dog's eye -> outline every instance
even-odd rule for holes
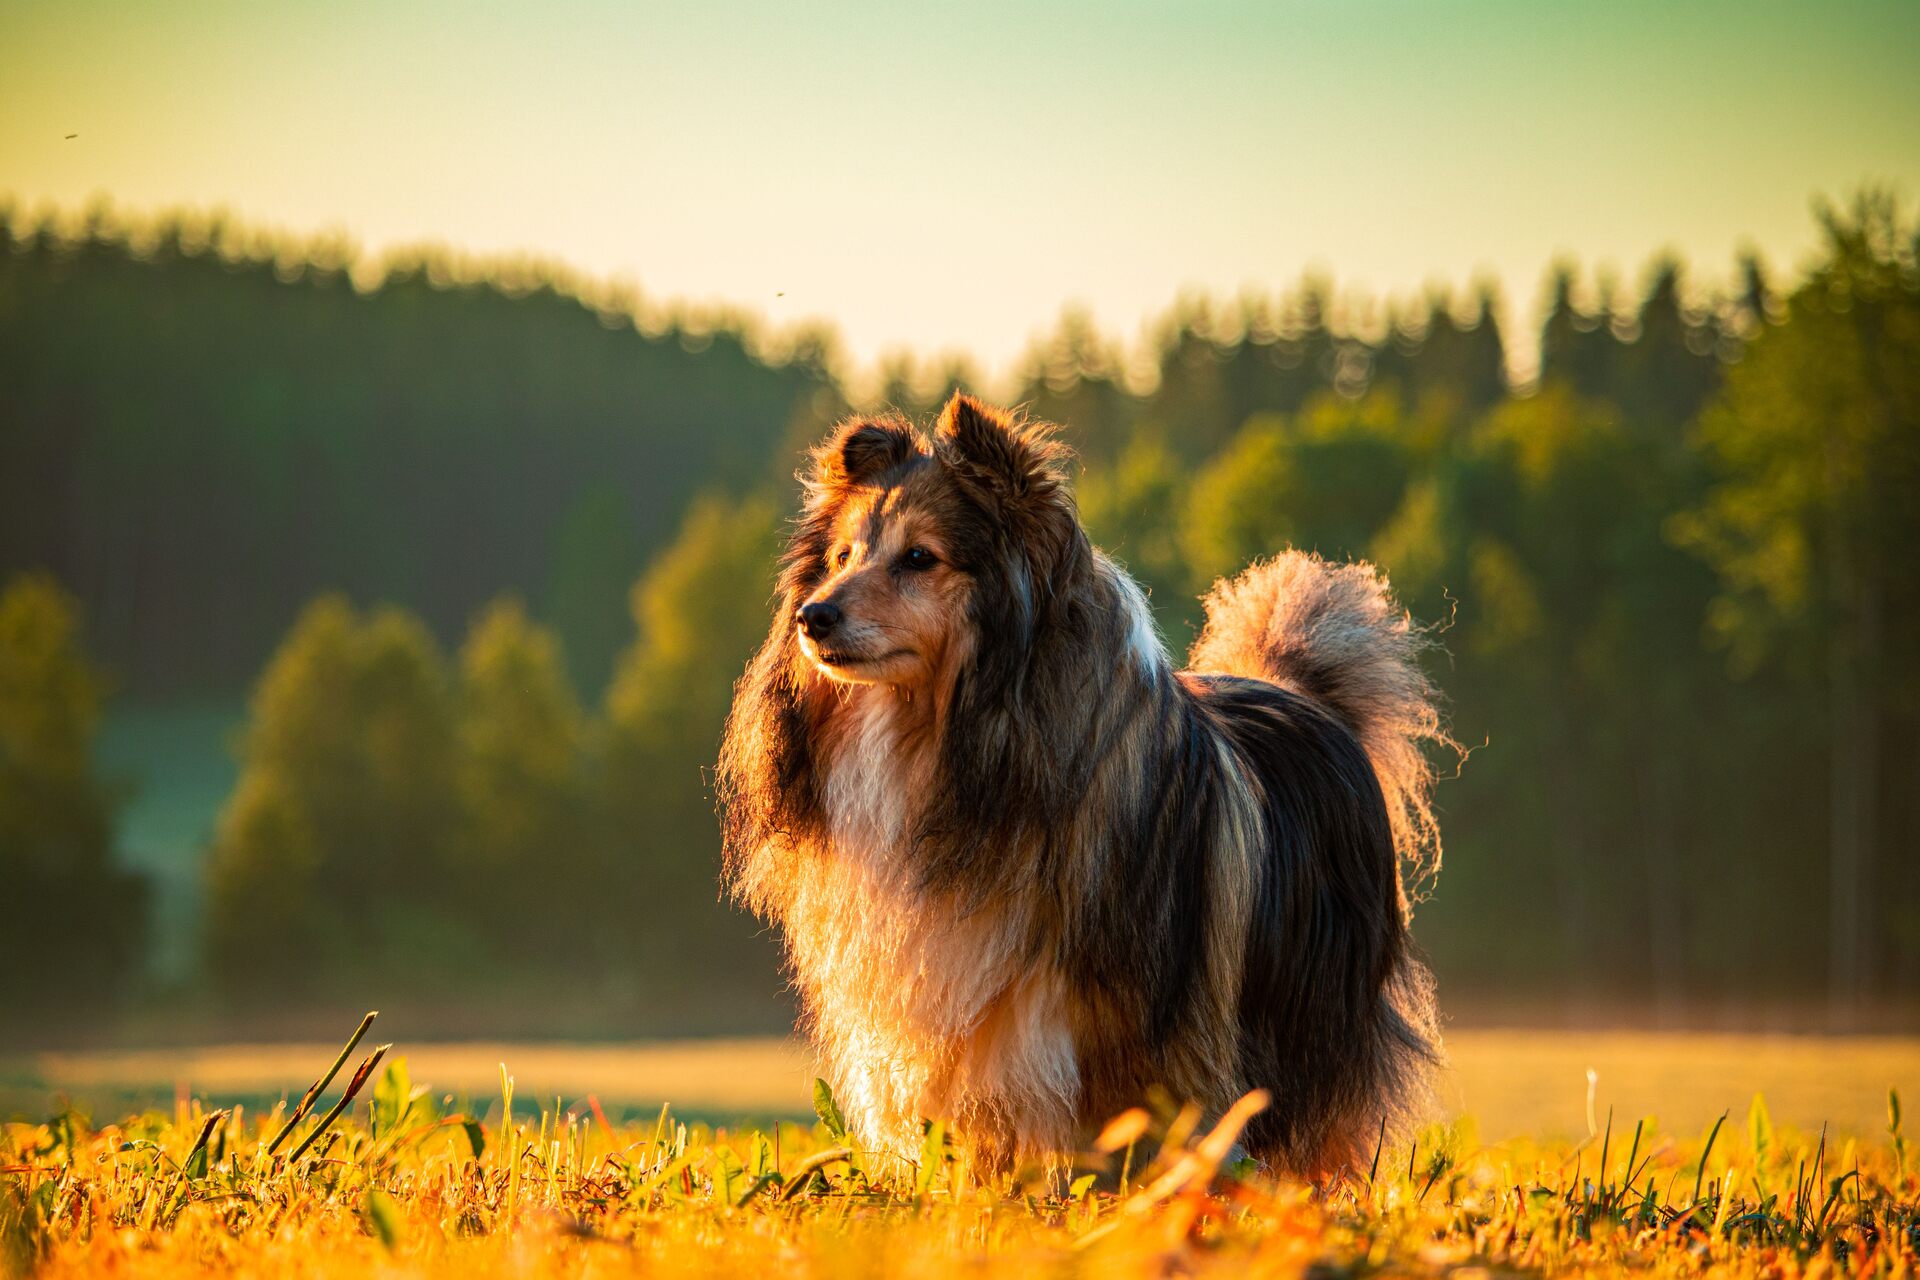
[[[939,562],[937,557],[925,547],[915,546],[908,549],[903,558],[903,562],[907,568],[917,571],[924,571],[930,569]]]
[[[836,567],[844,567],[850,558],[850,550],[844,548],[837,552],[834,558],[834,563]]]

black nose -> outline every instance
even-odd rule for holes
[[[812,603],[802,606],[799,612],[799,624],[809,637],[818,640],[827,636],[836,628],[842,619],[842,612],[838,607],[829,603]]]

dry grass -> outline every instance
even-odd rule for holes
[[[610,1122],[594,1102],[533,1104],[523,1089],[502,1094],[497,1065],[479,1106],[413,1085],[440,1051],[380,1059],[355,1046],[332,1089],[259,1115],[184,1098],[175,1108],[97,1127],[76,1114],[5,1126],[0,1138],[0,1266],[55,1276],[125,1270],[144,1275],[579,1274],[908,1275],[990,1270],[1013,1273],[1354,1275],[1645,1270],[1678,1275],[1912,1275],[1920,1246],[1920,1177],[1885,1113],[1850,1137],[1774,1128],[1764,1109],[1739,1110],[1715,1132],[1671,1138],[1599,1111],[1600,1132],[1576,1141],[1478,1141],[1469,1123],[1429,1131],[1414,1151],[1383,1152],[1373,1176],[1318,1190],[1224,1165],[1234,1122],[1212,1133],[1170,1109],[1131,1118],[1149,1140],[1130,1149],[1118,1131],[1105,1158],[1090,1152],[1071,1169],[979,1182],[936,1129],[916,1165],[848,1151],[831,1105],[817,1124],[713,1129],[664,1117],[633,1124]],[[648,1052],[715,1101],[750,1080],[793,1080],[805,1059],[782,1043]],[[1713,1089],[1697,1072],[1727,1048],[1710,1040],[1633,1067],[1622,1044],[1598,1041],[1594,1060],[1650,1088]],[[1563,1065],[1516,1034],[1460,1078],[1464,1090],[1516,1088],[1534,1072]],[[1912,1069],[1911,1044],[1838,1047],[1803,1064],[1811,1075]],[[1563,1106],[1583,1130],[1584,1077]]]

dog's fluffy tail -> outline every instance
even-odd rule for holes
[[[1254,564],[1235,578],[1218,580],[1205,598],[1206,623],[1189,656],[1190,669],[1264,679],[1319,702],[1349,728],[1368,755],[1382,787],[1403,867],[1403,893],[1413,901],[1438,871],[1441,853],[1438,829],[1429,803],[1434,771],[1422,748],[1427,742],[1454,747],[1442,724],[1436,694],[1418,662],[1428,637],[1392,599],[1386,578],[1367,563],[1332,564],[1313,554],[1293,551]]]

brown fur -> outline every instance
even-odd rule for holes
[[[1085,539],[1049,432],[957,396],[927,437],[897,418],[849,422],[816,449],[770,635],[738,687],[719,766],[728,883],[739,898],[782,928],[811,1031],[864,1142],[909,1155],[922,1116],[951,1120],[986,1165],[1059,1155],[1155,1084],[1219,1110],[1254,1086],[1274,1091],[1275,1105],[1248,1130],[1249,1147],[1278,1167],[1325,1172],[1360,1160],[1383,1123],[1397,1124],[1418,1107],[1438,1047],[1429,984],[1409,945],[1396,846],[1417,866],[1438,855],[1418,740],[1439,733],[1410,628],[1370,569],[1285,556],[1215,588],[1195,663],[1218,674],[1174,673],[1138,587]]]

